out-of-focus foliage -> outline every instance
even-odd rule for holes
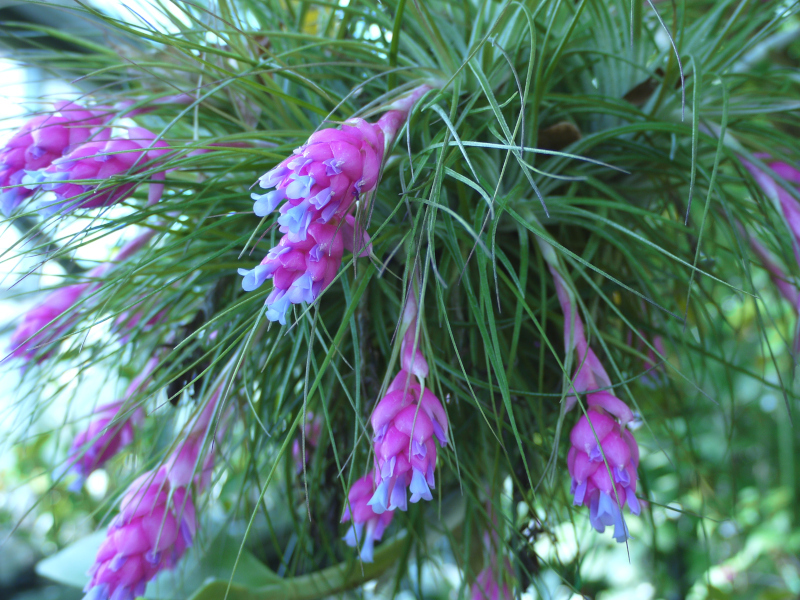
[[[9,271],[20,252],[67,265],[66,285],[97,263],[77,256],[79,249],[139,224],[159,231],[151,245],[111,272],[64,336],[58,355],[28,370],[16,400],[17,418],[32,421],[54,404],[66,413],[63,426],[29,436],[17,429],[17,469],[0,494],[28,484],[40,497],[34,512],[54,517],[48,540],[62,548],[112,516],[120,493],[138,473],[161,462],[197,404],[224,377],[235,414],[209,491],[198,504],[203,524],[193,558],[171,576],[200,598],[308,598],[333,596],[377,578],[380,594],[461,598],[482,567],[481,532],[496,526],[516,575],[516,589],[526,597],[795,598],[800,591],[795,363],[791,348],[797,313],[779,297],[739,226],[767,244],[792,276],[800,276],[784,218],[739,162],[763,151],[797,165],[799,16],[795,2],[715,1],[641,3],[616,0],[479,1],[421,0],[281,1],[219,0],[206,3],[156,2],[159,22],[130,10],[120,19],[83,4],[64,10],[98,33],[87,38],[23,23],[4,23],[4,41],[15,59],[78,85],[86,101],[108,106],[128,97],[144,107],[156,97],[185,92],[194,98],[188,105],[164,105],[133,119],[171,145],[164,199],[148,207],[146,184],[120,206],[43,219],[31,205],[2,225],[23,228],[22,240],[2,256]],[[270,286],[244,294],[236,269],[253,267],[278,239],[277,229],[253,216],[248,187],[319,128],[355,116],[373,119],[396,97],[425,81],[436,87],[416,106],[387,159],[377,191],[356,215],[373,240],[373,257],[344,263],[338,279],[313,307],[296,308],[289,326],[267,325],[261,308]],[[395,367],[395,332],[405,291],[416,272],[421,277],[424,347],[432,372],[427,384],[445,402],[454,443],[440,453],[434,500],[398,513],[372,564],[362,566],[343,542],[340,521],[348,488],[372,463],[367,419]],[[572,509],[565,459],[568,432],[579,415],[560,409],[574,361],[565,355],[560,310],[538,240],[552,244],[578,292],[591,343],[610,373],[617,394],[640,415],[642,518],[627,518],[634,539],[620,547],[591,530],[585,510]],[[82,399],[81,378],[100,371],[127,382],[159,350],[165,357],[141,403],[150,415],[131,446],[107,465],[108,493],[68,495],[63,481],[40,482],[63,460],[72,435],[92,407],[114,398]],[[322,435],[305,472],[296,476],[290,446],[299,435],[306,410],[323,417]],[[215,547],[219,528],[227,529],[246,559],[205,570],[190,565]],[[154,327],[135,327],[125,344],[108,331],[116,317],[135,308],[162,317]],[[657,337],[665,344],[656,369],[645,360]],[[9,528],[23,516],[1,512]],[[146,182],[153,170],[133,176]]]

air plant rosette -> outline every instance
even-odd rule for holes
[[[105,533],[85,582],[88,600],[127,600],[154,593],[159,574],[199,561],[209,569],[197,578],[188,567],[180,598],[338,597],[376,580],[427,597],[425,574],[433,567],[456,575],[434,593],[494,599],[550,593],[556,580],[574,595],[595,595],[600,587],[633,589],[613,568],[592,574],[587,558],[630,552],[634,575],[664,596],[702,598],[711,585],[735,593],[744,577],[721,583],[717,573],[750,538],[737,515],[754,514],[753,532],[768,522],[766,505],[788,515],[767,562],[752,560],[772,581],[793,581],[795,518],[779,502],[795,505],[791,421],[773,411],[792,408],[800,325],[800,157],[795,82],[789,68],[797,10],[785,3],[634,3],[624,10],[613,3],[444,2],[312,3],[231,1],[217,7],[186,3],[113,19],[99,6],[78,9],[102,26],[102,39],[49,42],[57,27],[13,39],[22,61],[73,82],[74,98],[27,105],[29,116],[0,149],[0,204],[8,229],[9,290],[40,272],[47,292],[11,324],[4,364],[21,382],[12,406],[26,417],[13,439],[40,462],[53,484],[32,511],[56,516],[49,540],[77,552],[65,533],[78,513]],[[220,519],[236,545],[235,567],[199,542],[211,519]],[[86,392],[86,380],[120,377],[122,393]],[[771,500],[752,512],[743,491],[755,489]],[[481,519],[487,496],[504,509]],[[128,241],[116,254],[107,241],[121,238]],[[68,428],[51,428],[51,410]]]

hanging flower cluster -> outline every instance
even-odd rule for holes
[[[27,363],[35,359],[40,362],[51,355],[53,346],[74,321],[79,303],[89,297],[102,286],[102,279],[113,269],[114,265],[123,262],[149,242],[156,233],[153,231],[147,231],[125,244],[112,261],[97,266],[88,273],[86,282],[63,287],[55,290],[45,297],[43,301],[25,314],[11,337],[11,354],[15,357],[22,359]]]
[[[144,473],[131,484],[122,500],[119,513],[109,526],[106,538],[99,548],[94,564],[90,570],[90,580],[85,589],[85,600],[129,600],[144,595],[147,583],[161,571],[173,568],[193,542],[197,526],[196,512],[193,497],[209,484],[213,465],[214,416],[217,412],[221,391],[219,387],[211,396],[178,446],[159,469]],[[223,435],[224,427],[219,426],[216,432],[217,438]]]
[[[69,102],[57,102],[52,113],[39,115],[32,118],[13,134],[3,150],[0,150],[0,209],[7,217],[35,191],[23,185],[27,173],[47,168],[55,161],[87,141],[94,139],[100,142],[107,137],[110,130],[102,126],[115,114],[108,109],[90,110]]]
[[[348,502],[342,518],[342,523],[350,520],[352,524],[343,538],[347,545],[354,548],[359,548],[359,556],[363,562],[373,562],[374,542],[380,541],[385,530],[391,522],[394,514],[391,510],[376,514],[369,502],[375,491],[375,476],[371,470],[367,475],[359,479],[352,485],[348,495]]]
[[[431,489],[435,487],[434,475],[437,457],[436,439],[443,448],[447,443],[448,420],[440,401],[424,384],[424,378],[428,373],[428,365],[418,347],[420,340],[417,336],[417,303],[410,294],[404,311],[403,326],[405,330],[401,345],[401,369],[388,388],[386,394],[375,407],[371,419],[375,457],[375,480],[377,487],[369,503],[377,514],[396,509],[407,510],[407,492],[411,491],[410,502],[432,499]]]
[[[436,439],[442,448],[447,444],[448,420],[440,401],[423,383],[430,369],[420,349],[417,325],[418,307],[414,296],[409,294],[401,324],[402,339],[400,353],[401,369],[374,410],[371,419],[373,433],[374,469],[354,484],[349,493],[349,507],[345,512],[342,522],[352,518],[353,524],[344,538],[349,547],[357,547],[364,540],[359,555],[364,562],[372,562],[373,543],[380,539],[384,530],[391,521],[394,509],[407,510],[409,497],[412,503],[432,499],[431,489],[435,487],[435,470],[437,458]]]
[[[41,208],[45,215],[73,210],[77,208],[87,209],[112,205],[127,198],[137,186],[139,182],[113,183],[113,177],[137,173],[152,167],[171,150],[168,144],[144,128],[137,127],[129,129],[127,138],[115,138],[91,141],[81,145],[66,155],[56,159],[45,169],[27,173],[22,182],[31,190],[51,191],[55,199],[42,201]],[[150,186],[148,203],[153,204],[159,200],[163,191],[163,184],[155,183]],[[153,180],[164,180],[164,173],[160,172],[153,176]]]
[[[112,107],[100,106],[90,109],[68,101],[55,102],[51,112],[32,117],[13,135],[0,152],[0,211],[8,217],[25,201],[39,191],[53,192],[54,198],[44,200],[37,208],[45,214],[106,206],[125,200],[137,186],[137,182],[114,185],[109,180],[116,176],[135,174],[154,167],[170,149],[169,145],[144,128],[134,127],[127,131],[127,137],[111,137],[111,121],[120,116],[131,117],[149,112],[163,104],[188,104],[194,99],[186,94],[175,94],[149,101],[147,105],[131,110],[134,100],[126,100]],[[163,184],[152,184],[149,193],[149,203],[157,202],[163,190]],[[156,172],[152,180],[163,180],[164,172]]]
[[[135,377],[126,390],[123,398],[115,402],[98,407],[95,411],[94,416],[87,429],[75,436],[67,463],[71,472],[77,475],[77,479],[70,485],[70,489],[76,491],[80,489],[88,476],[133,441],[134,426],[139,426],[144,418],[144,413],[140,406],[131,406],[129,401],[145,388],[160,360],[154,357],[149,360],[140,374]]]
[[[571,489],[574,506],[589,506],[591,524],[601,534],[607,526],[614,526],[614,537],[617,542],[625,542],[630,536],[621,511],[627,505],[632,514],[639,515],[641,508],[635,492],[638,478],[639,450],[633,434],[626,427],[633,419],[633,414],[629,407],[611,391],[611,381],[593,350],[589,347],[575,301],[565,279],[552,263],[550,268],[564,317],[564,335],[566,352],[577,351],[578,368],[572,379],[567,402],[567,411],[576,404],[578,395],[585,395],[587,410],[570,432],[571,446],[568,455],[568,468],[572,480]]]
[[[359,256],[368,256],[370,252],[369,236],[357,229],[353,215],[348,214],[358,201],[376,188],[385,151],[391,144],[413,105],[430,87],[424,84],[396,103],[374,124],[360,118],[349,119],[337,129],[326,129],[315,133],[289,157],[259,178],[259,187],[273,190],[262,194],[252,194],[255,215],[264,217],[278,210],[279,231],[284,234],[277,246],[271,249],[261,263],[252,270],[240,269],[243,289],[248,292],[257,289],[268,279],[273,279],[274,287],[266,299],[268,319],[285,325],[288,310],[292,304],[313,303],[334,279],[341,264],[343,249],[347,249]]]
[[[795,259],[800,265],[800,203],[786,190],[777,183],[774,178],[750,162],[742,158],[741,162],[752,175],[764,194],[775,204],[792,236]],[[793,277],[783,268],[777,264],[767,249],[755,236],[748,233],[740,225],[740,229],[763,266],[768,272],[779,293],[791,304],[798,316],[792,348],[795,355],[800,355],[800,287]],[[786,182],[800,187],[800,170],[780,161],[771,161],[766,164],[772,172]],[[770,155],[756,154],[755,157],[767,161]]]

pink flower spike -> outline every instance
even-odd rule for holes
[[[71,465],[68,470],[77,475],[77,479],[68,487],[73,491],[79,491],[89,474],[103,466],[106,461],[115,455],[124,447],[132,442],[135,425],[139,425],[143,421],[144,413],[140,408],[126,409],[124,400],[97,407],[94,417],[87,429],[77,434],[73,440],[68,461]],[[54,478],[60,477],[61,472],[55,472]]]
[[[88,273],[89,281],[60,288],[49,293],[42,302],[26,313],[11,337],[11,355],[29,362],[35,359],[40,362],[49,357],[53,351],[50,347],[69,328],[75,317],[74,310],[83,297],[88,296],[97,290],[102,284],[95,280],[102,279],[114,266],[114,262],[123,262],[140,249],[156,234],[153,230],[138,236],[123,246],[112,262],[102,263]]]
[[[590,409],[577,423],[570,434],[571,447],[568,454],[568,466],[572,481],[571,490],[574,506],[588,506],[590,510],[590,522],[597,531],[602,533],[606,526],[613,526],[615,540],[623,542],[630,537],[621,510],[627,504],[632,514],[639,515],[641,505],[635,495],[639,457],[638,445],[631,432],[622,426],[601,408]]]
[[[349,547],[359,548],[359,556],[362,561],[368,563],[373,562],[373,556],[374,542],[380,541],[385,530],[392,521],[393,513],[388,511],[377,515],[368,503],[368,501],[375,491],[375,478],[373,472],[370,473],[356,481],[352,486],[348,494],[348,505],[345,509],[342,522],[350,520],[352,523],[343,539]]]
[[[48,348],[70,327],[70,319],[59,318],[72,309],[85,294],[96,284],[88,283],[81,283],[68,286],[55,290],[46,296],[42,303],[27,312],[11,337],[11,354],[15,357],[23,359],[27,362],[35,360],[40,363],[52,354],[52,348]]]
[[[130,182],[114,185],[106,184],[111,179],[141,172],[156,165],[170,149],[164,140],[155,141],[155,135],[142,128],[132,128],[128,133],[128,138],[112,138],[107,141],[95,140],[82,144],[63,157],[55,160],[47,168],[37,171],[29,171],[21,181],[30,189],[53,192],[56,199],[44,201],[42,211],[48,216],[57,212],[67,212],[78,208],[85,209],[109,206],[128,198],[139,182]],[[147,203],[152,204],[160,198],[163,184],[155,183]],[[156,181],[163,180],[163,173],[158,173],[153,177]]]
[[[120,512],[108,528],[107,537],[99,549],[93,566],[89,572],[91,578],[85,589],[85,600],[129,600],[144,595],[147,583],[161,571],[173,568],[192,544],[197,530],[197,521],[192,494],[200,491],[210,483],[214,460],[212,448],[203,456],[203,441],[211,430],[212,422],[222,390],[221,385],[210,397],[201,411],[191,422],[179,446],[159,469],[144,473],[130,485],[120,504]],[[224,414],[216,431],[218,439],[224,435]],[[193,476],[195,465],[200,465],[199,472]]]
[[[0,152],[0,211],[8,216],[34,192],[22,185],[26,173],[46,168],[56,160],[76,146],[91,139],[102,139],[108,131],[102,127],[115,113],[106,109],[90,110],[69,102],[59,102],[52,113],[39,115],[32,118],[15,133]]]
[[[193,542],[197,526],[194,504],[190,492],[185,488],[171,486],[164,467],[154,472],[147,472],[132,483],[122,501],[120,513],[109,526],[107,536],[99,548],[95,562],[89,572],[90,580],[84,590],[86,594],[84,600],[127,600],[144,595],[147,583],[160,571],[173,568]]]
[[[360,118],[348,119],[339,128],[318,130],[290,156],[259,178],[259,186],[269,192],[251,195],[256,216],[264,217],[277,210],[279,231],[285,235],[278,247],[272,249],[259,266],[252,270],[240,269],[245,291],[253,291],[271,277],[275,286],[267,299],[267,318],[285,325],[288,311],[293,304],[312,303],[335,278],[341,263],[341,251],[333,248],[345,248],[361,257],[370,256],[372,249],[369,236],[358,228],[350,212],[358,201],[377,187],[384,154],[414,104],[431,86],[423,85],[393,104],[390,111],[377,123],[370,123]],[[299,257],[285,257],[285,261],[293,260],[290,265],[276,262],[278,252],[284,252],[287,247],[305,254],[306,263],[320,261],[320,249],[311,244],[305,247],[309,237],[320,243],[313,230],[315,225],[332,225],[336,233],[333,246],[327,250],[327,259],[321,264],[301,266]]]
[[[77,475],[77,479],[69,486],[72,491],[80,490],[87,476],[133,441],[134,426],[138,426],[144,421],[144,411],[138,406],[130,406],[127,402],[146,386],[159,362],[158,358],[151,358],[142,371],[129,385],[122,399],[99,407],[95,410],[93,419],[87,429],[77,434],[73,441],[67,462],[68,470]],[[60,477],[61,472],[55,472],[54,478]]]
[[[246,292],[259,288],[267,279],[273,279],[274,285],[272,293],[267,297],[267,318],[285,325],[289,308],[292,304],[313,303],[321,293],[335,278],[341,263],[344,247],[341,231],[336,220],[328,224],[313,223],[308,227],[306,237],[302,240],[295,240],[291,234],[284,235],[277,246],[271,250],[258,266],[251,270],[239,269],[239,274],[243,276],[242,285]]]
[[[275,210],[281,202],[285,202],[279,222],[283,233],[291,233],[298,239],[303,239],[310,224],[315,222],[326,223],[333,218],[340,219],[345,216],[355,201],[363,194],[370,192],[376,186],[384,150],[384,137],[380,127],[357,118],[345,122],[339,129],[326,129],[313,134],[295,153],[259,179],[260,186],[265,189],[276,188],[273,192],[252,196],[255,201],[254,210],[258,216],[265,216]]]
[[[422,389],[410,372],[401,370],[387,393],[378,403],[371,418],[371,424],[374,432],[375,466],[374,470],[376,489],[368,503],[377,514],[396,509],[407,510],[407,491],[411,492],[410,502],[432,499],[431,489],[435,487],[434,474],[437,454],[435,440],[439,441],[442,447],[446,445],[448,424],[444,410],[436,396],[426,388]]]

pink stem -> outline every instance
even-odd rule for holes
[[[384,133],[385,141],[385,147],[388,149],[393,143],[398,132],[402,127],[408,117],[409,112],[421,97],[427,92],[434,88],[426,83],[412,90],[410,94],[402,98],[397,100],[389,106],[389,110],[378,120],[377,124]]]
[[[574,348],[577,350],[580,364],[585,361],[588,345],[585,335],[583,323],[571,295],[561,274],[551,264],[549,268],[554,279],[554,283],[565,320],[564,328],[565,344],[565,348],[569,351]]]

